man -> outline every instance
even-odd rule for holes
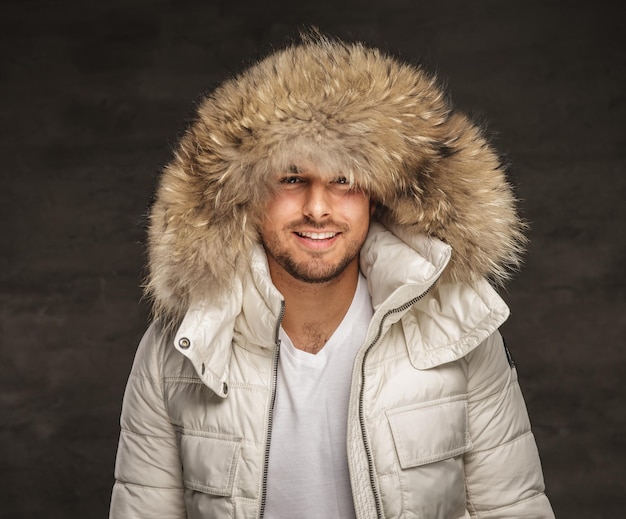
[[[508,317],[508,309],[486,279],[498,283],[516,266],[525,241],[512,194],[498,159],[480,132],[464,115],[452,111],[433,79],[420,70],[358,44],[346,44],[317,37],[277,52],[217,89],[203,103],[161,179],[150,222],[148,291],[154,302],[156,317],[140,344],[124,398],[111,518],[350,518],[554,517],[544,491],[540,463],[514,367],[497,329]]]

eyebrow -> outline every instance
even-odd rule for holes
[[[292,164],[290,165],[289,165],[288,169],[290,173],[298,174],[302,172],[301,171],[299,167],[293,164]]]

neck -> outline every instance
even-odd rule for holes
[[[352,302],[358,282],[358,261],[354,261],[336,278],[324,283],[309,283],[298,280],[283,271],[269,267],[273,283],[285,299],[285,310],[282,326],[296,348],[314,354],[319,352],[344,318]]]

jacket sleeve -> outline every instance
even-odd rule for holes
[[[544,483],[541,465],[524,400],[518,383],[517,372],[504,345],[501,335],[497,331],[468,355],[468,425],[473,447],[465,456],[467,505],[472,518],[506,519],[521,518],[546,519],[555,518],[550,504],[544,493]]]
[[[121,413],[121,429],[115,467],[115,483],[113,488],[109,519],[181,519],[186,517],[183,498],[182,471],[175,431],[169,419],[164,403],[161,379],[162,353],[165,340],[158,327],[154,322],[146,332],[138,348],[126,388]]]

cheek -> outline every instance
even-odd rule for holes
[[[351,211],[353,221],[358,225],[365,228],[369,227],[369,222],[374,210],[375,206],[370,200],[369,198],[363,196],[359,199],[353,200],[353,205]]]
[[[357,203],[351,203],[348,209],[348,206],[339,219],[349,224],[352,232],[353,239],[360,241],[364,240],[367,235],[369,228],[371,216],[369,200],[368,200]]]
[[[293,204],[287,197],[273,197],[263,209],[263,213],[261,221],[261,232],[264,233],[275,232],[285,227],[290,221],[294,219],[293,208]]]
[[[280,198],[276,195],[269,198],[265,205],[261,207],[262,215],[262,223],[264,227],[269,221],[270,222],[274,221],[278,219],[278,214],[283,204]]]

